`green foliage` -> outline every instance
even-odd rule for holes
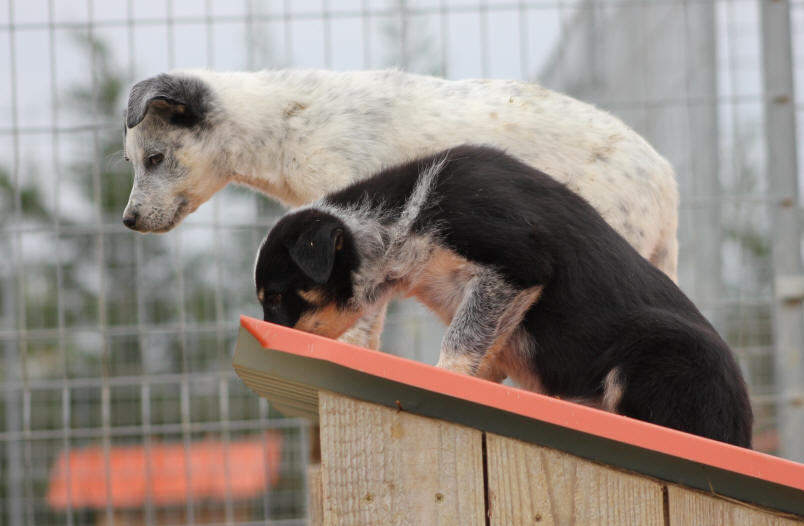
[[[68,91],[68,102],[78,111],[99,116],[119,118],[122,126],[121,107],[120,102],[128,83],[114,63],[111,51],[104,41],[81,32],[73,33],[74,42],[83,50],[90,62],[94,81],[86,85],[79,85],[71,87]]]
[[[20,213],[23,219],[28,220],[46,221],[50,219],[51,215],[40,190],[35,183],[28,181],[24,182],[20,181],[19,186],[19,203]],[[16,214],[17,206],[17,199],[14,182],[8,170],[0,165],[0,212],[0,225],[4,225]]]

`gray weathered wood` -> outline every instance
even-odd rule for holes
[[[323,513],[323,500],[321,474],[321,468],[320,464],[310,464],[307,469],[308,493],[308,522],[309,526],[323,526],[324,522]]]
[[[652,480],[602,466],[559,451],[488,433],[486,440],[487,453],[489,502],[491,524],[502,526],[518,524],[551,525],[611,525],[664,526],[662,485]]]
[[[706,495],[700,492],[672,485],[668,487],[668,497],[669,517],[671,525],[719,526],[728,525],[751,526],[791,526],[804,524],[804,520],[798,520],[757,508],[751,507],[729,500]]]
[[[481,431],[351,399],[340,395],[322,391],[319,396],[320,412],[324,525],[363,525],[429,525],[483,525],[485,520]]]

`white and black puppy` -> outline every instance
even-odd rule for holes
[[[255,267],[255,281],[265,320],[334,338],[374,312],[384,312],[384,304],[396,295],[413,295],[437,313],[448,326],[442,344],[439,367],[498,381],[507,376],[525,388],[593,405],[624,415],[746,447],[751,445],[752,414],[744,381],[728,346],[678,287],[660,271],[643,259],[586,201],[550,177],[495,149],[465,146],[388,169],[284,216],[272,229],[260,247]]]

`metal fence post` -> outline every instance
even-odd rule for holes
[[[16,388],[5,389],[5,430],[9,437],[5,445],[6,465],[6,492],[5,497],[7,504],[8,526],[23,526],[23,502],[22,485],[23,479],[22,450],[19,434],[21,423],[21,400],[20,391]],[[9,328],[16,329],[15,318],[15,295],[16,285],[13,275],[13,270],[9,268],[9,273],[3,284],[2,301],[2,315],[8,322]],[[17,339],[10,339],[4,343],[3,362],[6,382],[15,382],[19,380],[17,376],[19,369],[19,343]]]
[[[792,50],[789,1],[783,0],[761,0],[760,5],[764,99],[768,184],[771,197],[772,243],[772,258],[775,276],[773,313],[775,342],[774,347],[776,384],[778,393],[777,418],[780,441],[779,452],[782,456],[798,461],[804,460],[804,400],[800,391],[804,378],[804,304],[804,288],[802,284],[801,236],[799,218]]]
[[[716,18],[714,2],[690,5],[685,4],[685,32],[688,40],[685,47],[687,105],[689,128],[689,155],[693,173],[691,184],[694,194],[707,206],[697,206],[693,212],[697,228],[693,238],[693,256],[695,275],[692,292],[701,303],[701,310],[715,327],[720,329],[725,316],[716,301],[722,297],[721,218],[721,205],[716,201],[721,192],[719,177],[719,158],[717,154],[719,142],[719,127],[717,93],[718,71],[717,67]],[[704,104],[694,105],[690,102],[698,97],[704,100]]]

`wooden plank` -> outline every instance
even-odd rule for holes
[[[233,366],[236,372],[246,385],[271,402],[272,406],[286,416],[307,418],[316,421],[318,417],[318,409],[317,390],[313,387],[297,382],[292,382],[281,377],[260,371],[240,367],[235,364]]]
[[[490,524],[502,526],[516,524],[555,525],[616,525],[664,526],[662,485],[652,480],[602,466],[562,452],[489,433],[486,439]]]
[[[323,511],[323,496],[322,491],[321,468],[320,464],[310,464],[307,469],[308,493],[308,522],[309,526],[323,526],[324,522]]]
[[[324,525],[362,525],[483,525],[485,520],[482,450],[482,433],[477,430],[321,391],[319,397],[321,435],[322,479],[324,502]]]
[[[668,501],[670,525],[693,524],[697,526],[716,526],[729,525],[752,526],[801,526],[804,522],[804,518],[797,519],[790,516],[781,515],[760,508],[752,507],[728,500],[673,485],[668,485]]]

